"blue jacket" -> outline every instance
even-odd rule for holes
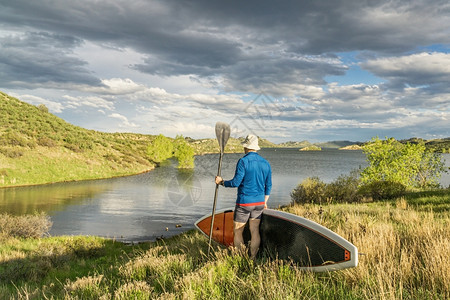
[[[268,161],[255,152],[249,152],[237,162],[235,174],[233,179],[224,182],[224,187],[238,187],[236,204],[241,206],[260,205],[265,204],[265,195],[270,195],[272,184],[272,174],[271,167]]]

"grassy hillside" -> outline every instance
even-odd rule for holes
[[[337,149],[352,145],[357,144],[355,145],[362,144],[358,142],[344,141],[328,141],[330,142],[317,143],[313,144],[315,145],[322,148],[326,148]]]
[[[0,186],[14,186],[86,179],[95,179],[134,174],[154,169],[154,164],[146,157],[146,148],[154,137],[148,135],[117,133],[104,133],[86,129],[70,124],[48,112],[44,106],[37,107],[26,103],[0,92]]]
[[[424,142],[426,147],[429,149],[431,149],[436,152],[443,153],[450,153],[450,138],[436,139],[430,140],[426,140],[419,138],[410,138],[412,139],[404,140],[399,141],[404,143],[408,142],[411,143],[415,143]]]
[[[307,147],[313,145],[310,142],[305,140],[305,141],[298,142],[294,141],[290,141],[283,143],[279,144],[280,147],[291,148],[302,148]]]

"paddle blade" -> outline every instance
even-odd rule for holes
[[[217,122],[215,126],[215,130],[217,139],[219,143],[220,151],[222,154],[224,151],[225,147],[230,135],[230,128],[229,124],[221,122]]]

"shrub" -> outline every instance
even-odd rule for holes
[[[147,152],[148,155],[151,160],[157,163],[159,163],[173,156],[173,152],[174,148],[173,144],[170,139],[160,134],[153,141],[148,147]]]
[[[84,151],[77,145],[75,144],[66,144],[63,146],[70,150],[76,153],[80,153]]]
[[[309,177],[301,182],[291,193],[291,198],[294,203],[301,203],[299,204],[308,203],[320,203],[327,198],[325,198],[326,192],[325,194],[326,184],[317,177]]]
[[[333,202],[338,203],[343,203],[358,202],[362,199],[362,195],[359,193],[358,188],[360,181],[358,171],[354,171],[347,175],[342,175],[338,177],[335,181],[327,185],[325,191],[326,197]]]
[[[122,159],[118,156],[112,153],[108,153],[103,156],[106,160],[113,162],[120,163]]]
[[[49,111],[50,110],[46,107],[47,106],[43,104],[39,104],[37,107],[39,110],[40,111],[44,113],[48,113]]]
[[[187,169],[195,168],[194,167],[194,148],[187,143],[185,139],[181,136],[177,136],[174,143],[175,143],[175,151],[174,156],[177,158],[178,162],[178,168]]]
[[[37,238],[41,237],[49,231],[52,225],[49,217],[43,213],[38,214],[30,215],[13,216],[8,214],[0,214],[0,234],[4,236],[9,236],[23,238]]]
[[[401,183],[392,181],[373,181],[369,183],[362,185],[359,189],[359,193],[366,197],[370,197],[374,200],[393,199],[404,195],[406,191],[406,186]]]
[[[52,147],[56,147],[57,144],[56,143],[54,140],[47,137],[42,137],[38,139],[37,143],[38,145],[51,148]]]
[[[1,136],[0,139],[0,145],[7,146],[16,146],[27,147],[29,144],[26,138],[22,135],[15,132],[9,131]]]
[[[1,148],[0,146],[0,153],[6,156],[6,157],[13,158],[18,158],[22,156],[23,156],[24,152],[20,149],[12,148]]]
[[[379,182],[396,182],[410,189],[434,187],[438,186],[438,179],[444,170],[444,165],[439,154],[427,150],[423,141],[416,144],[407,143],[403,144],[392,138],[381,140],[378,138],[373,138],[371,142],[363,146],[364,152],[370,165],[361,172],[361,179],[363,184],[369,184]]]

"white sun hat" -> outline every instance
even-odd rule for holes
[[[258,137],[254,135],[251,134],[250,133],[242,143],[243,147],[248,149],[255,150],[260,150],[260,148],[258,145]]]

